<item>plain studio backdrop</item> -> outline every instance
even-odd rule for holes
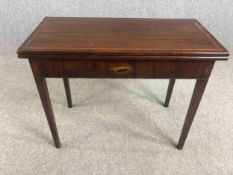
[[[233,63],[230,57],[227,62],[217,62],[211,76],[185,146],[182,151],[177,151],[173,145],[177,143],[194,85],[194,80],[177,80],[169,108],[165,108],[160,104],[164,101],[168,80],[139,80],[71,79],[71,88],[74,102],[74,106],[71,110],[66,107],[66,103],[62,80],[56,79],[48,79],[48,85],[60,136],[63,146],[59,151],[53,147],[52,139],[31,72],[30,67],[27,61],[17,59],[16,52],[17,48],[45,16],[73,16],[158,18],[196,18],[231,52],[233,48],[233,0],[176,0],[172,1],[164,0],[73,0],[39,0],[0,0],[0,152],[0,175],[21,174],[126,174],[233,174]]]

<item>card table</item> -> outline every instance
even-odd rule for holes
[[[46,78],[63,78],[68,105],[68,107],[72,107],[72,101],[69,83],[69,78],[122,78],[126,79],[130,78],[137,79],[170,79],[164,106],[168,107],[174,85],[176,79],[196,79],[196,83],[178,143],[177,148],[182,149],[194,118],[215,62],[220,61],[227,60],[229,55],[228,51],[195,19],[176,19],[110,18],[72,17],[46,17],[18,49],[17,52],[19,58],[28,58],[35,81],[56,148],[60,148],[61,146],[47,86],[46,82]]]

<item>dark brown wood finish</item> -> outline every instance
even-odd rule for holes
[[[60,78],[64,77],[83,78],[184,78],[188,79],[199,78],[208,78],[211,72],[214,62],[213,60],[207,61],[126,61],[109,61],[85,60],[65,59],[67,60],[59,59],[29,59],[32,66],[35,71],[36,75],[41,77]],[[122,65],[130,66],[131,71],[126,71],[120,74],[112,70],[117,67],[122,67]]]
[[[219,44],[215,38],[196,20],[190,19],[137,19],[133,18],[129,19],[125,18],[81,18],[59,17],[49,17],[44,19],[31,35],[22,45],[18,50],[19,57],[23,57],[30,58],[38,56],[42,59],[42,55],[54,56],[50,58],[60,57],[62,55],[68,56],[87,55],[116,55],[131,56],[135,55],[160,56],[186,56],[185,59],[192,59],[189,56],[209,57],[209,59],[225,59],[229,55],[225,48]],[[106,57],[111,60],[113,57]]]
[[[60,148],[61,146],[59,136],[57,130],[57,128],[55,120],[51,103],[48,90],[47,85],[45,78],[41,78],[35,77],[35,80],[36,84],[40,97],[45,113],[47,119],[52,135],[54,142],[56,148]]]
[[[164,107],[168,107],[169,105],[171,96],[175,82],[175,79],[170,79],[169,81],[168,90],[167,88],[167,93],[164,105]]]
[[[48,17],[46,17],[28,38],[19,48],[17,52],[19,58],[28,58],[30,63],[44,109],[54,141],[56,147],[60,148],[60,143],[58,134],[46,83],[45,78],[63,78],[67,100],[68,107],[72,107],[72,102],[69,83],[69,78],[165,78],[170,79],[164,106],[168,107],[174,84],[176,79],[197,79],[197,81],[184,124],[177,148],[182,149],[196,112],[215,61],[220,60],[226,60],[229,55],[228,51],[195,19],[161,19],[93,18]]]
[[[72,108],[72,100],[71,96],[70,87],[69,79],[67,78],[63,78],[64,85],[67,101],[68,107],[71,108]]]
[[[182,149],[187,136],[194,118],[200,102],[206,86],[208,81],[208,79],[198,79],[196,82],[196,83],[192,97],[190,103],[189,107],[185,120],[181,134],[178,145],[177,146],[178,149]]]

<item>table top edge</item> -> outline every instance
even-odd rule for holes
[[[161,56],[172,57],[176,56],[185,57],[190,57],[188,56],[195,57],[195,56],[200,57],[206,58],[214,57],[211,59],[216,60],[227,60],[230,55],[230,54],[226,48],[196,19],[190,18],[191,19],[185,18],[125,18],[103,17],[58,17],[48,16],[44,18],[34,30],[20,46],[17,50],[17,54],[19,58],[23,58],[38,57],[42,55],[46,55],[51,57],[55,57],[58,55],[66,55],[66,54],[74,56],[87,55],[92,55],[125,56]],[[46,20],[51,19],[68,19],[66,18],[76,19],[74,18],[81,19],[109,19],[128,20],[126,19],[135,20],[174,20],[193,21],[198,24],[205,33],[210,36],[213,41],[217,43],[219,47],[219,51],[194,51],[190,52],[186,51],[175,52],[173,51],[169,53],[169,51],[160,51],[150,50],[142,52],[135,50],[130,51],[130,50],[114,52],[113,50],[105,51],[104,52],[100,50],[86,50],[73,52],[67,51],[68,52],[60,51],[42,51],[40,52],[31,50],[26,47],[24,47],[27,42],[40,28]]]

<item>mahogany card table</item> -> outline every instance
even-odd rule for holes
[[[69,83],[69,78],[123,78],[146,79],[170,79],[164,106],[168,107],[174,84],[176,79],[196,79],[196,83],[178,143],[177,148],[182,149],[194,118],[209,78],[213,67],[216,61],[227,60],[229,53],[196,19],[170,19],[114,18],[57,17],[46,17],[18,49],[17,52],[19,58],[28,58],[35,81],[56,148],[60,148],[61,146],[47,86],[46,82],[46,78],[63,78],[68,105],[68,107],[72,107],[72,102]]]

